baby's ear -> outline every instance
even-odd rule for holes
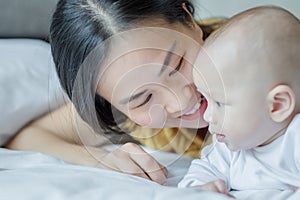
[[[289,86],[285,85],[279,85],[274,88],[268,93],[268,99],[269,113],[271,118],[276,122],[282,122],[288,118],[293,112],[295,108],[295,95],[293,91]]]

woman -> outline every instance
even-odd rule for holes
[[[129,117],[135,123],[149,128],[180,127],[200,129],[207,126],[203,119],[203,114],[207,105],[201,102],[201,95],[197,92],[193,83],[192,72],[192,66],[195,62],[203,34],[201,29],[192,17],[193,11],[193,5],[187,0],[159,0],[147,1],[133,0],[129,1],[123,0],[115,1],[105,0],[60,0],[54,13],[51,28],[51,38],[52,52],[62,86],[74,104],[80,116],[70,117],[68,110],[72,105],[70,104],[35,122],[18,134],[6,147],[14,149],[35,150],[54,155],[71,163],[115,170],[143,177],[162,184],[166,183],[166,169],[137,145],[128,143],[110,153],[100,148],[91,147],[108,140],[99,134],[95,135],[89,126],[97,132],[123,132],[135,130],[134,135],[140,141],[146,143],[144,138],[140,137],[141,128],[133,129],[129,122],[124,120],[124,116]],[[183,148],[183,153],[189,147],[190,143]],[[71,125],[75,118],[76,127]],[[168,150],[168,146],[162,145],[164,149]]]

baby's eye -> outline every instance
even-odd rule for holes
[[[217,106],[220,107],[226,105],[224,103],[216,101]]]

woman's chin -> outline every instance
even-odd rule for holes
[[[164,122],[166,123],[151,123],[146,125],[142,125],[143,127],[152,128],[185,128],[198,129],[208,127],[208,123],[204,120],[202,115],[196,119],[190,120],[180,118],[172,119],[166,119],[168,120]]]
[[[202,117],[197,119],[192,120],[178,119],[174,121],[169,121],[165,124],[165,128],[190,128],[195,129],[204,128],[208,126],[208,124]]]
[[[208,127],[209,124],[205,121],[203,120],[199,121],[200,120],[196,121],[186,121],[181,124],[182,125],[178,127],[187,128],[192,128],[196,129]]]

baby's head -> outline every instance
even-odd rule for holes
[[[300,109],[300,23],[298,19],[288,12],[280,8],[274,7],[258,7],[241,13],[235,16],[206,40],[202,49],[199,54],[198,61],[193,73],[195,84],[207,99],[208,107],[204,115],[205,120],[209,122],[211,132],[217,134],[217,139],[221,142],[225,142],[229,149],[233,150],[248,149],[268,144],[284,133],[285,129]]]

